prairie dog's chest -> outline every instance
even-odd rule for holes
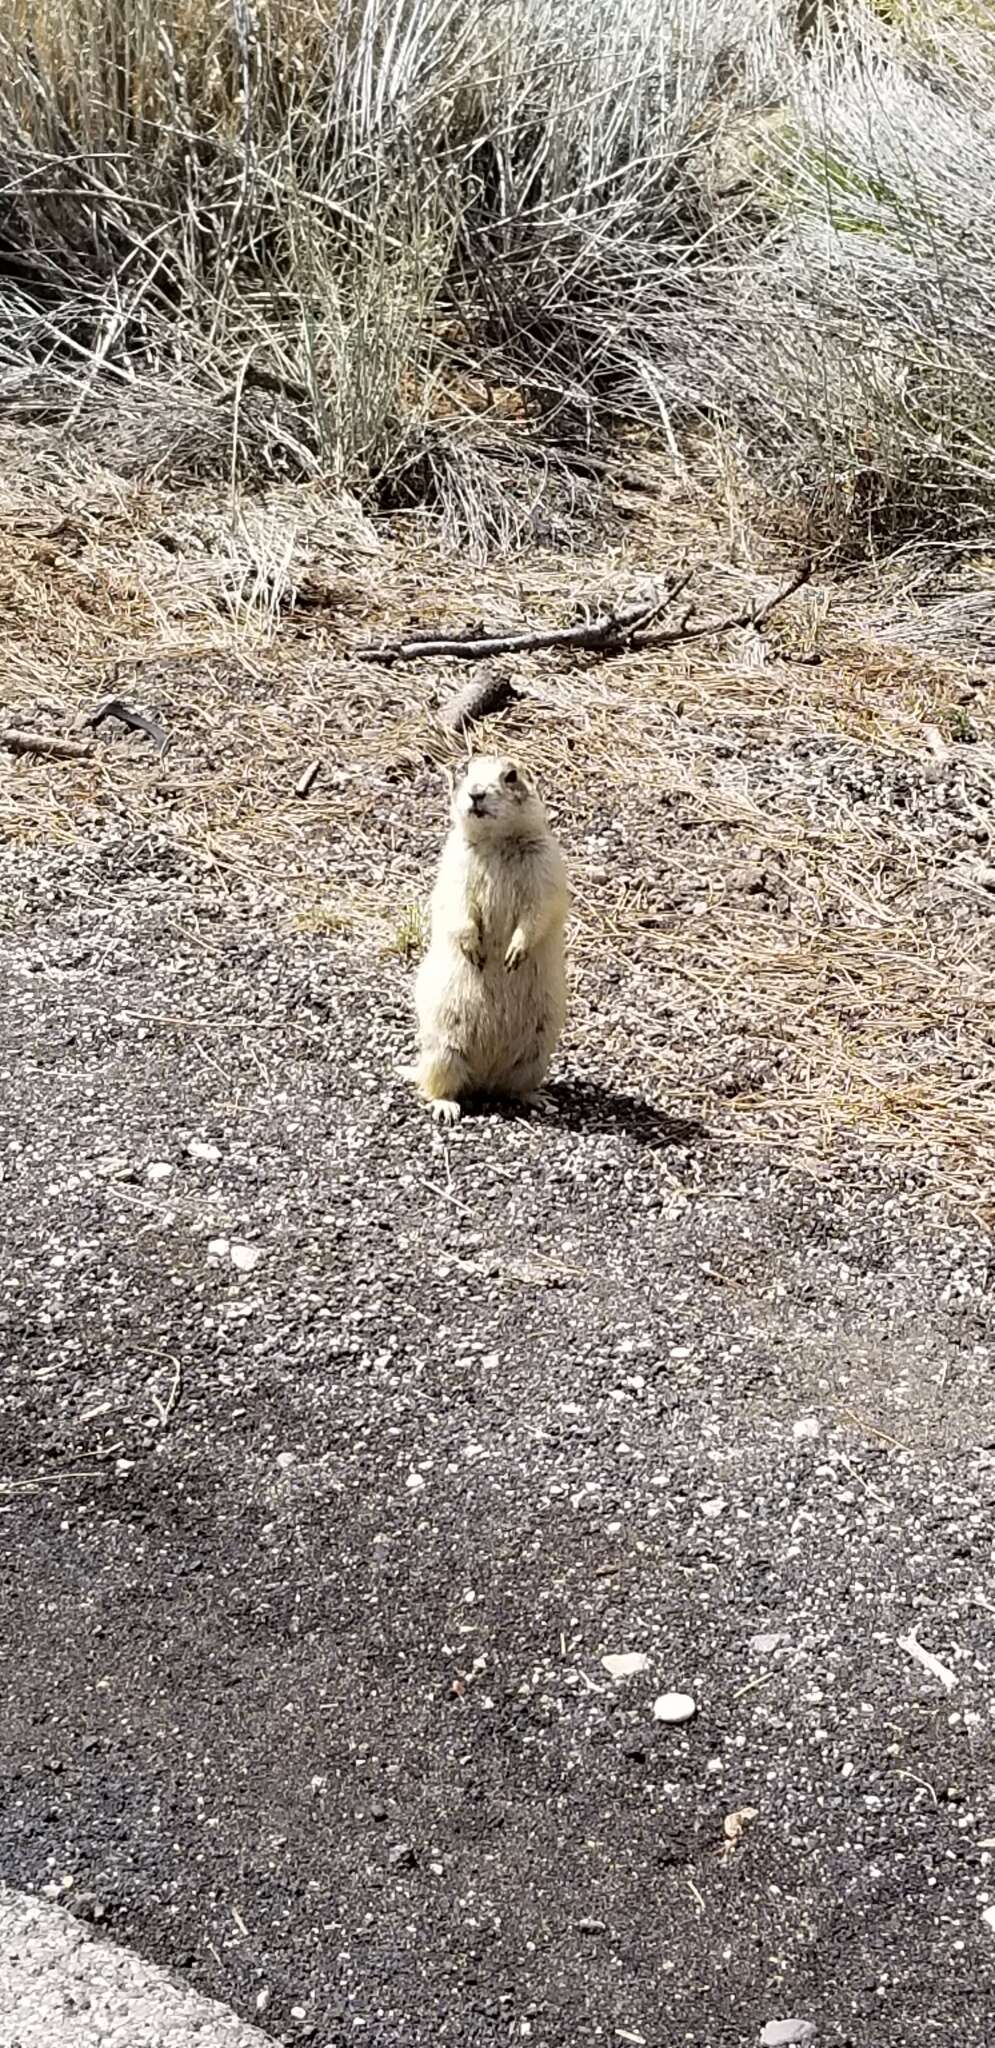
[[[468,863],[467,878],[468,906],[495,937],[507,939],[534,895],[536,880],[533,863],[527,854],[502,850],[482,859],[473,853]]]

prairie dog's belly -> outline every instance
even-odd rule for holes
[[[472,879],[472,901],[483,937],[488,966],[493,955],[502,962],[513,932],[527,906],[528,892],[526,885],[530,877],[521,871],[521,864],[502,860],[496,863],[479,866]]]
[[[518,1060],[536,1055],[537,1047],[555,1043],[563,1024],[566,999],[562,939],[557,933],[544,940],[515,972],[504,967],[504,945],[489,944],[484,969],[471,965],[454,943],[434,943],[425,957],[416,983],[416,1000],[422,1032],[434,1040],[455,1046],[466,1059],[479,1083],[495,1078]]]

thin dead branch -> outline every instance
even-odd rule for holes
[[[43,758],[74,760],[84,760],[92,758],[94,750],[91,743],[72,739],[64,736],[11,727],[0,730],[0,745],[16,755],[33,755]]]
[[[294,786],[294,796],[300,800],[305,800],[309,795],[315,783],[323,765],[319,758],[310,763],[297,780]]]
[[[806,557],[788,583],[779,590],[761,607],[749,607],[737,613],[693,625],[691,621],[695,614],[694,606],[689,607],[677,628],[647,634],[641,630],[632,636],[630,644],[635,649],[652,649],[723,634],[736,629],[749,628],[761,631],[776,609],[810,580],[813,568],[812,560]]]
[[[652,649],[723,634],[740,627],[761,630],[778,607],[812,577],[812,561],[806,558],[787,584],[762,605],[694,625],[695,607],[691,603],[676,627],[651,632],[647,629],[688,585],[694,572],[684,570],[657,595],[577,625],[544,631],[526,629],[515,633],[486,635],[475,630],[464,634],[418,633],[396,643],[362,646],[356,650],[358,657],[385,665],[427,657],[448,657],[472,662],[504,655],[568,649],[610,656],[629,650]]]
[[[619,611],[569,627],[544,631],[529,629],[511,633],[474,637],[444,634],[441,630],[433,637],[413,637],[386,646],[364,645],[356,650],[358,657],[388,666],[398,661],[445,656],[472,662],[512,653],[528,653],[562,648],[604,652],[621,651],[632,644],[635,631],[647,628],[669,599],[669,593],[664,597],[653,597]]]

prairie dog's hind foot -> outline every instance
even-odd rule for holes
[[[423,1054],[415,1070],[419,1092],[431,1111],[434,1120],[438,1123],[451,1126],[457,1122],[461,1114],[460,1095],[466,1092],[469,1077],[465,1062],[456,1049],[446,1046]]]

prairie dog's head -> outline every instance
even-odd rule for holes
[[[454,820],[471,844],[508,836],[535,836],[545,831],[545,813],[539,798],[529,786],[515,761],[507,757],[475,756],[469,761],[464,775],[454,790],[452,810]]]

